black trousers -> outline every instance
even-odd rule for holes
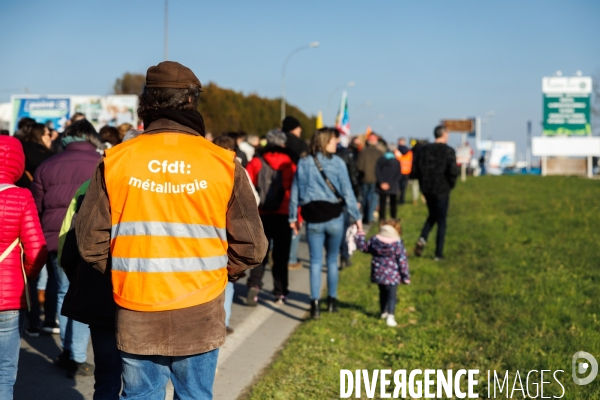
[[[274,285],[273,294],[276,296],[282,295],[287,296],[289,292],[288,289],[288,264],[291,241],[291,230],[287,214],[264,214],[260,216],[263,226],[265,235],[270,243],[272,239],[272,247],[267,253],[262,263],[258,266],[251,270],[249,278],[247,282],[248,287],[258,287],[262,289],[263,285],[262,279],[269,259],[269,254],[272,252],[273,265],[272,270]]]
[[[396,202],[397,196],[394,194],[387,194],[379,193],[379,217],[380,221],[386,218],[386,208],[387,198],[391,199],[390,200],[390,213],[391,217],[395,219],[397,214],[397,206]]]
[[[381,313],[386,313],[394,315],[395,311],[395,308],[397,300],[397,291],[398,285],[387,285],[379,284],[379,293],[380,305]]]
[[[57,309],[58,284],[54,272],[54,271],[49,253],[48,255],[46,267],[48,278],[45,289],[44,316],[43,327],[56,327]],[[41,307],[43,306],[39,303],[37,284],[38,286],[39,275],[34,279],[29,280],[28,283],[31,305],[31,311],[27,311],[28,327],[31,329],[40,328]],[[56,251],[52,253],[56,255]]]
[[[400,190],[400,194],[398,204],[405,204],[405,196],[409,178],[409,175],[401,175],[399,182]]]
[[[436,248],[435,257],[443,257],[444,244],[445,240],[447,215],[449,206],[449,195],[441,198],[433,195],[426,195],[425,196],[429,213],[429,215],[425,223],[420,236],[426,241],[431,230],[436,223],[438,226],[436,242]]]

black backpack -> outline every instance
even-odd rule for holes
[[[265,212],[270,212],[277,211],[280,207],[283,201],[285,194],[285,189],[283,185],[282,171],[274,170],[261,156],[260,158],[262,165],[258,175],[257,184],[256,188],[260,198],[258,209]]]

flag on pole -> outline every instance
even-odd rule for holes
[[[349,142],[350,128],[347,95],[347,91],[344,91],[342,95],[338,116],[337,115],[335,126],[341,133],[340,137],[340,141],[342,145],[347,146],[348,142]]]
[[[316,129],[318,129],[323,128],[323,122],[322,111],[319,111],[317,116],[316,123]]]
[[[342,93],[342,100],[340,104],[340,110],[335,121],[335,127],[343,134],[347,136],[350,135],[350,117],[348,114],[348,93],[344,89],[344,93]]]
[[[342,97],[338,114],[336,119],[335,126],[338,130],[345,135],[350,135],[350,127],[348,110],[347,91],[343,91]]]

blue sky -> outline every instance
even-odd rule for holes
[[[280,96],[282,60],[295,48],[316,40],[321,46],[295,54],[287,69],[287,99],[311,115],[322,109],[329,124],[328,101],[333,89],[353,80],[357,85],[349,90],[350,118],[354,133],[369,125],[389,140],[400,136],[428,137],[441,118],[458,118],[484,114],[493,109],[492,134],[495,140],[517,140],[518,152],[524,153],[526,120],[533,120],[534,135],[539,135],[542,107],[541,78],[560,70],[567,76],[579,71],[600,78],[600,2],[591,0],[546,1],[216,1],[169,0],[169,58],[192,68],[202,82],[214,81],[221,86],[269,97]],[[8,101],[12,90],[27,87],[34,94],[109,94],[116,78],[126,71],[142,72],[163,59],[164,0],[105,0],[101,2],[62,0],[49,1],[5,0],[0,3],[0,24],[4,31],[0,46],[0,101]],[[339,101],[341,91],[336,93],[334,103]]]

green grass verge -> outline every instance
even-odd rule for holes
[[[486,370],[511,371],[511,388],[514,373],[532,370],[565,370],[557,376],[566,389],[565,399],[600,399],[600,376],[588,386],[576,386],[571,379],[571,357],[578,350],[590,352],[600,361],[600,182],[576,178],[511,176],[474,178],[456,188],[451,198],[445,254],[448,260],[440,263],[433,261],[435,228],[423,258],[412,257],[412,249],[426,216],[426,207],[407,205],[398,210],[403,222],[413,285],[400,287],[396,318],[400,327],[390,329],[379,318],[377,286],[369,282],[370,256],[355,253],[354,266],[341,272],[339,292],[341,311],[336,314],[323,314],[319,321],[307,321],[298,328],[275,361],[249,394],[249,399],[320,399],[339,398],[340,369],[480,369],[478,394],[487,399]],[[546,396],[560,396],[562,389],[556,383],[546,387]],[[523,398],[518,390],[514,398]]]

